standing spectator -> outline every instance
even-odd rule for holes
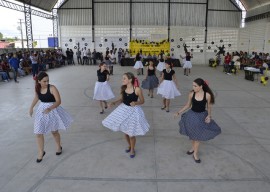
[[[71,64],[75,65],[74,58],[74,53],[72,49],[70,49],[70,58]]]
[[[102,52],[100,52],[100,61],[103,62],[104,61],[104,57]]]
[[[69,48],[67,48],[66,53],[67,61],[68,65],[71,64],[70,52]]]
[[[118,64],[122,63],[121,62],[122,54],[122,50],[123,52],[122,48],[119,48],[118,51]]]
[[[231,61],[231,55],[229,53],[228,51],[224,59],[224,71],[225,73],[229,73],[229,65]]]
[[[83,60],[82,66],[83,65],[85,64],[86,65],[88,61],[87,60],[87,51],[85,46],[83,50],[82,48]]]
[[[93,64],[94,65],[96,65],[97,53],[95,49],[94,50],[92,54]]]
[[[9,61],[9,63],[11,67],[14,74],[14,79],[16,83],[19,83],[19,81],[17,81],[18,72],[19,64],[19,59],[18,59],[16,54],[13,54],[13,55]]]
[[[38,58],[37,53],[36,55],[33,51],[32,54],[30,57],[30,58],[32,65],[32,69],[33,79],[35,80],[38,73]]]
[[[82,64],[81,53],[80,49],[78,47],[77,53],[76,51],[77,60],[78,64]]]
[[[91,55],[92,56],[90,49],[88,49],[86,55],[87,53],[87,63],[88,65],[92,65]]]
[[[112,64],[116,64],[116,58],[113,50],[111,50],[109,55],[108,55],[110,60]]]

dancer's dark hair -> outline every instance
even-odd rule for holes
[[[48,74],[45,72],[42,71],[37,75],[35,85],[35,90],[37,94],[39,94],[41,90],[41,86],[39,82],[37,81],[41,81],[44,77],[48,77]]]
[[[214,95],[212,91],[208,85],[208,83],[204,80],[202,78],[198,78],[193,81],[199,86],[202,86],[203,91],[204,91],[210,94],[211,97],[210,102],[212,104],[216,103],[215,102],[215,100]]]
[[[135,77],[133,73],[129,72],[125,73],[122,75],[126,75],[129,80],[131,79],[132,86],[133,84],[134,86],[135,78]],[[123,96],[125,91],[127,87],[127,85],[122,85],[121,88],[121,95]]]

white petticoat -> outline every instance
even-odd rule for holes
[[[183,68],[190,68],[188,69],[192,68],[192,64],[191,61],[185,61]]]
[[[134,66],[135,69],[143,68],[143,65],[141,61],[136,61],[136,62]]]
[[[150,127],[146,119],[143,111],[141,107],[139,106],[133,106],[135,107],[128,106],[122,103],[109,115],[102,121],[103,126],[107,127],[113,131],[120,131],[130,136],[133,136],[144,135],[149,131],[149,127]]]
[[[165,62],[159,62],[157,66],[157,70],[161,72],[165,69]]]
[[[53,131],[62,130],[67,130],[68,126],[69,128],[70,126],[73,121],[72,117],[60,106],[52,110],[47,114],[43,114],[44,110],[48,108],[54,104],[53,102],[47,103],[41,102],[38,107],[36,111],[34,125],[34,133],[37,134],[45,134]]]
[[[174,82],[175,81],[163,80],[161,84],[159,86],[157,90],[157,94],[163,95],[161,96],[164,98],[169,99],[173,99],[177,96],[180,96],[181,94],[177,88]]]
[[[104,101],[111,99],[115,97],[115,95],[114,95],[110,86],[107,81],[103,82],[98,82],[98,80],[95,84],[94,93],[93,99],[96,100],[106,100]]]

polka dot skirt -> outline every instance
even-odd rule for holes
[[[180,131],[179,129],[180,134],[188,136],[191,140],[204,141],[206,141],[212,139],[221,133],[221,128],[216,124],[214,120],[211,119],[210,123],[205,123],[205,118],[207,117],[208,113],[207,111],[198,113],[191,110],[190,110],[183,114],[182,113],[181,119],[179,123]]]
[[[144,135],[149,131],[149,127],[150,127],[146,119],[143,111],[141,107],[139,106],[133,106],[135,107],[128,106],[122,103],[108,116],[102,122],[103,126],[107,127],[113,131],[120,131],[130,136],[133,136]]]
[[[41,102],[38,107],[35,115],[34,128],[34,133],[37,134],[44,134],[48,133],[52,131],[63,130],[67,130],[68,126],[69,128],[70,126],[73,121],[71,116],[60,106],[52,110],[47,114],[44,114],[43,111],[53,105],[53,103],[47,103]]]
[[[141,87],[144,89],[153,89],[158,87],[159,82],[158,78],[154,75],[150,76],[147,76],[147,79],[143,80],[142,83]]]

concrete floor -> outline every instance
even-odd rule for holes
[[[237,192],[269,192],[270,184],[270,117],[270,86],[262,86],[259,81],[252,82],[244,79],[243,72],[236,76],[223,74],[221,68],[216,69],[200,66],[194,66],[190,77],[183,76],[183,68],[175,68],[182,95],[173,100],[170,114],[160,110],[161,104],[161,97],[149,98],[144,90],[145,102],[143,109],[151,127],[146,136],[138,137],[136,148],[137,156],[132,160],[124,151],[127,146],[122,133],[115,133],[103,127],[101,121],[114,109],[108,109],[105,114],[100,115],[98,103],[92,100],[93,90],[96,79],[97,66],[69,66],[48,71],[51,84],[56,85],[60,92],[62,99],[62,106],[74,117],[74,122],[71,128],[65,132],[61,132],[63,148],[63,153],[60,157],[55,155],[56,148],[52,135],[46,135],[45,140],[45,148],[46,154],[40,164],[36,164],[37,148],[35,137],[33,133],[33,118],[29,117],[28,111],[34,95],[34,82],[30,76],[19,79],[19,85],[12,82],[0,84],[0,188],[1,192],[99,192],[138,192]],[[222,129],[222,134],[210,141],[202,143],[200,151],[201,164],[196,164],[191,156],[184,154],[190,147],[190,140],[178,133],[178,119],[173,119],[173,113],[187,101],[187,95],[192,87],[192,81],[198,77],[207,79],[216,95],[216,103],[213,107],[213,117]],[[117,65],[111,78],[111,85],[114,92],[117,96],[120,89],[122,73],[129,71],[133,71],[132,67],[121,67]],[[140,75],[140,80],[144,79]]]

